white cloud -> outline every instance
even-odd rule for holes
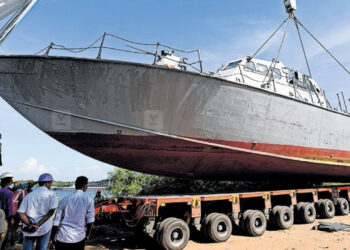
[[[36,157],[30,157],[25,160],[21,166],[7,169],[8,171],[13,172],[16,180],[27,180],[31,179],[36,181],[42,173],[48,173],[52,174],[55,180],[64,181],[73,181],[79,176],[85,176],[91,181],[96,181],[108,178],[108,171],[111,171],[114,167],[103,164],[103,166],[95,164],[93,165],[81,165],[73,167],[65,166],[60,167],[56,166],[48,166],[45,164],[40,162]]]
[[[88,166],[73,167],[72,169],[73,171],[66,173],[68,172],[63,171],[63,170],[58,173],[58,178],[61,180],[75,180],[76,177],[81,176],[85,176],[91,181],[96,181],[100,180],[105,179],[108,177],[107,170],[111,170],[101,166],[99,165],[86,165]]]
[[[33,157],[29,157],[19,169],[19,173],[16,173],[20,179],[37,179],[40,174],[47,173],[52,173],[50,174],[55,175],[58,173],[58,169],[54,167],[48,167],[44,165],[39,163],[37,159]]]

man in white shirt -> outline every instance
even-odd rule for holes
[[[53,179],[51,175],[47,173],[40,175],[38,182],[40,186],[32,192],[27,195],[23,200],[18,211],[20,217],[24,225],[23,230],[23,250],[32,250],[35,240],[36,242],[36,250],[46,250],[50,238],[51,228],[52,230],[53,215],[58,205],[58,199],[56,195],[53,191],[50,191],[52,185]]]
[[[63,199],[59,203],[53,224],[53,232],[51,238],[51,240],[57,239],[55,244],[56,250],[72,250],[70,249],[79,250],[83,250],[85,247],[85,240],[88,239],[92,229],[93,222],[95,221],[94,202],[85,192],[88,187],[88,178],[81,176],[76,179],[75,184],[76,191]]]

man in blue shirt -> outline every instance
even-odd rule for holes
[[[56,250],[83,250],[85,247],[85,240],[88,239],[92,229],[93,222],[95,221],[94,202],[85,192],[88,187],[88,178],[81,176],[76,179],[75,184],[76,191],[62,199],[59,204],[56,213],[55,220],[54,218],[51,240],[56,239]]]

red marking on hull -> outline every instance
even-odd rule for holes
[[[217,147],[178,139],[169,138],[161,136],[137,136],[90,134],[78,133],[48,133],[54,138],[68,146],[82,153],[101,161],[120,167],[141,172],[159,175],[182,177],[212,179],[235,179],[264,178],[268,179],[273,178],[288,178],[295,177],[308,179],[327,180],[350,180],[350,167],[330,163],[324,164],[319,162],[303,161],[270,155],[258,154],[253,152],[241,151],[238,149],[230,149]],[[270,152],[291,154],[291,152],[317,152],[310,149],[297,150],[292,147],[286,146],[280,146],[274,145]],[[239,146],[246,149],[251,149],[252,144],[244,143],[230,142],[230,145]],[[260,144],[260,149],[268,149],[268,144]],[[215,143],[223,143],[221,142],[215,141]],[[277,152],[279,148],[282,152]],[[339,153],[336,155],[343,155]]]
[[[306,159],[324,160],[328,161],[339,162],[345,162],[350,163],[350,151],[337,150],[327,149],[322,149],[306,147],[299,146],[285,145],[272,144],[256,143],[240,142],[219,140],[215,140],[201,139],[202,140],[211,143],[221,144],[227,146],[240,148],[257,151],[269,153],[286,156],[296,157]]]

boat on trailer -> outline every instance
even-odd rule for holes
[[[174,55],[173,48],[156,43],[156,53],[150,53],[134,47],[137,51],[154,56],[154,63],[148,64],[101,59],[104,39],[115,35],[105,33],[99,40],[101,46],[95,46],[97,41],[86,49],[99,49],[97,59],[52,56],[48,53],[53,49],[66,49],[51,43],[44,51],[43,55],[0,56],[0,96],[22,115],[41,130],[67,146],[93,158],[112,165],[145,173],[168,176],[201,179],[288,179],[295,178],[313,180],[350,180],[350,118],[348,113],[332,109],[322,89],[311,76],[286,67],[278,58],[268,61],[249,57],[229,62],[215,73],[205,74],[202,70],[202,63],[199,51],[190,51],[198,54],[198,60],[192,63]],[[200,72],[187,71],[197,65]],[[162,47],[169,48],[171,51],[157,51]],[[293,10],[287,19],[294,19]]]

